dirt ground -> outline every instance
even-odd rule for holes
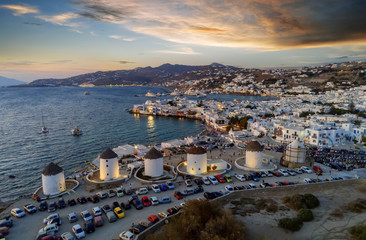
[[[258,213],[250,213],[245,216],[237,215],[237,218],[244,222],[249,232],[249,239],[253,240],[276,239],[284,240],[291,239],[317,240],[326,239],[351,239],[348,230],[352,226],[366,222],[366,209],[361,213],[354,213],[347,210],[346,205],[350,202],[359,198],[366,199],[366,180],[348,180],[340,182],[333,182],[304,185],[290,189],[288,188],[267,189],[260,191],[254,191],[242,196],[238,195],[228,201],[238,200],[242,197],[260,199],[260,198],[269,199],[277,203],[278,207],[283,206],[281,199],[285,196],[296,194],[312,193],[319,198],[320,206],[312,210],[314,216],[314,220],[310,222],[304,222],[303,226],[300,231],[294,232],[287,231],[277,227],[278,220],[285,217],[292,217],[296,216],[296,212],[292,210],[278,210],[275,214],[262,210]],[[235,207],[233,204],[229,203],[224,206],[229,209]],[[334,217],[334,212],[337,212]]]

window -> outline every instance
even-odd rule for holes
[[[105,166],[108,167],[108,165]]]
[[[108,160],[105,161],[108,162]]]
[[[107,176],[109,176],[109,173],[107,173]]]

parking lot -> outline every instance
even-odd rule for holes
[[[183,192],[187,188],[184,181],[174,182],[175,190],[169,190],[155,194],[151,189],[146,195],[150,198],[154,196],[160,199],[165,196],[170,196],[173,202],[169,203],[146,207],[140,210],[136,210],[132,205],[130,209],[125,211],[125,217],[113,223],[108,223],[105,213],[101,214],[104,221],[104,226],[97,228],[95,232],[86,235],[86,239],[118,239],[118,236],[121,232],[129,229],[134,222],[135,226],[139,221],[148,221],[147,217],[153,214],[158,215],[159,212],[162,212],[174,206],[178,206],[185,201],[198,198],[204,198],[202,193],[194,194],[189,196],[185,196],[181,201],[174,197],[174,191],[179,191]],[[274,184],[277,182],[290,182],[298,184],[306,184],[304,180],[306,178],[315,180],[320,179],[324,180],[331,179],[331,176],[349,175],[351,177],[355,176],[352,171],[342,172],[337,172],[323,165],[318,165],[325,171],[320,177],[313,173],[302,173],[295,176],[267,177],[260,178],[258,182],[252,181],[246,181],[242,182],[233,177],[233,183],[221,183],[216,185],[203,185],[204,191],[213,192],[224,190],[225,186],[229,184],[233,187],[247,185],[251,183],[255,184],[258,188],[263,181],[269,184]],[[101,207],[106,204],[112,205],[114,201],[123,202],[127,202],[130,196],[126,195],[122,197],[115,197],[103,199],[96,203],[89,202],[82,205],[78,203],[74,206],[58,209],[56,212],[60,214],[62,220],[62,224],[59,229],[59,234],[66,232],[71,232],[72,226],[76,224],[83,225],[83,221],[80,216],[80,212],[87,210],[91,211],[93,207],[97,206]],[[38,231],[45,226],[43,222],[44,217],[45,218],[52,213],[42,212],[38,212],[32,215],[27,214],[24,218],[18,219],[14,219],[14,225],[10,230],[10,234],[5,238],[10,240],[14,239],[36,239]],[[71,198],[75,199],[80,196],[88,197],[96,193],[86,193],[83,189],[79,189],[76,193],[63,197],[66,201]],[[37,208],[39,204],[33,200],[21,199],[12,205],[10,208],[19,207],[21,210],[26,203],[33,203]],[[68,223],[67,216],[70,212],[75,212],[78,217],[78,221],[74,223]],[[242,191],[255,191],[255,189],[250,189]],[[193,188],[198,187],[193,181]],[[140,200],[145,195],[139,195]],[[245,172],[234,171],[240,174]],[[138,187],[136,184],[132,187]],[[48,200],[49,203],[54,200]],[[10,213],[10,209],[6,210]]]

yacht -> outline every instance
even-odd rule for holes
[[[71,130],[71,134],[74,136],[81,136],[82,135],[82,131],[80,130],[75,126],[75,128]]]
[[[87,90],[86,92],[85,90],[84,95],[90,95],[90,94]]]
[[[156,96],[156,94],[152,93],[149,91],[144,95],[147,97],[151,97],[155,98]]]
[[[42,114],[42,128],[41,133],[47,133],[50,131],[45,127],[43,113]]]

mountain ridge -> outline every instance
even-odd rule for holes
[[[19,80],[18,80],[5,77],[1,76],[0,77],[0,87],[13,86],[18,85],[25,84],[27,83]]]

